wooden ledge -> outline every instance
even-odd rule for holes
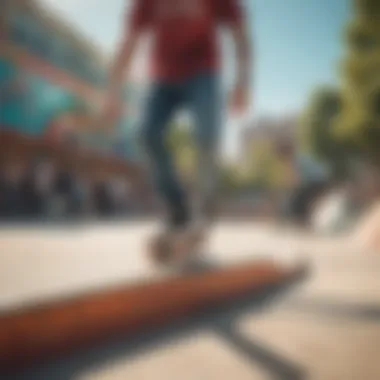
[[[261,290],[265,287],[278,284],[303,273],[306,266],[283,267],[270,260],[262,260],[231,267],[221,268],[206,272],[181,277],[161,279],[154,282],[107,290],[101,293],[87,295],[30,309],[7,315],[0,315],[0,370],[19,369],[58,357],[77,349],[88,347],[119,336],[131,334],[166,325],[176,320],[213,305],[232,300],[247,293]]]

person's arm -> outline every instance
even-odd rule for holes
[[[130,31],[122,40],[119,48],[112,63],[109,74],[108,87],[108,95],[112,97],[120,99],[122,93],[125,77],[129,72],[135,50],[139,37],[139,32],[134,31]]]
[[[103,109],[97,124],[101,130],[108,129],[112,126],[113,127],[121,115],[123,106],[123,90],[125,77],[128,73],[130,67],[137,42],[137,35],[134,34],[130,34],[122,40],[121,45],[117,52],[115,57],[110,67],[107,86],[104,101]]]
[[[249,105],[250,99],[250,94],[253,81],[252,73],[253,69],[253,54],[252,41],[249,34],[247,21],[243,14],[239,17],[238,21],[231,24],[231,30],[236,50],[236,69],[235,86],[231,98],[233,110],[239,113],[246,111]]]
[[[134,56],[135,51],[142,35],[149,22],[149,12],[148,14],[149,4],[144,0],[135,0],[130,14],[126,21],[126,25],[119,47],[111,64],[108,79],[105,107],[105,113],[103,117],[108,120],[113,121],[120,115],[123,99],[123,90],[125,82],[125,78],[129,73]]]

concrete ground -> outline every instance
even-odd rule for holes
[[[25,376],[32,379],[147,380],[152,379],[175,380],[224,379],[255,380],[267,379],[380,380],[380,255],[362,250],[346,237],[332,239],[282,231],[269,226],[245,222],[237,223],[226,223],[218,226],[212,236],[208,250],[210,259],[226,264],[262,255],[274,257],[279,260],[309,259],[312,271],[308,278],[283,296],[266,303],[261,307],[242,310],[227,320],[215,317],[206,323],[180,327],[175,331],[165,332],[152,343],[145,343],[152,338],[146,337],[129,343],[129,348],[105,349],[91,359],[85,356]],[[155,226],[144,223],[119,223],[82,228],[8,229],[0,231],[0,305],[3,311],[53,298],[61,297],[120,282],[150,279],[163,275],[150,266],[144,255],[144,243]]]

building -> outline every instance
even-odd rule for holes
[[[276,144],[276,143],[286,141],[292,143],[296,142],[296,133],[298,121],[298,116],[294,115],[286,115],[288,116],[274,117],[265,116],[260,118],[255,122],[249,125],[242,131],[240,149],[241,154],[240,158],[241,162],[248,162],[252,149],[259,144],[265,142]]]
[[[75,137],[79,145],[98,151],[102,154],[115,155],[124,159],[133,159],[131,155],[135,154],[133,136],[130,132],[133,119],[127,113],[121,122],[114,138],[106,139],[94,135],[91,121],[99,108],[106,81],[107,60],[93,42],[86,39],[67,22],[63,20],[57,15],[41,6],[36,0],[7,0],[1,2],[0,30],[2,41],[0,48],[0,130],[16,132],[37,139],[50,138],[61,139],[66,136],[64,130],[69,129]]]

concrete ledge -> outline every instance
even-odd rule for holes
[[[116,289],[108,289],[101,293],[91,294],[14,313],[0,316],[0,371],[24,368],[48,360],[53,359],[77,349],[88,347],[119,336],[131,334],[166,325],[176,320],[208,307],[232,300],[237,297],[280,283],[302,274],[306,269],[304,265],[296,265],[292,267],[286,267],[269,260],[261,260],[232,267],[222,268],[215,268],[206,272],[179,277],[162,279],[152,282]]]

